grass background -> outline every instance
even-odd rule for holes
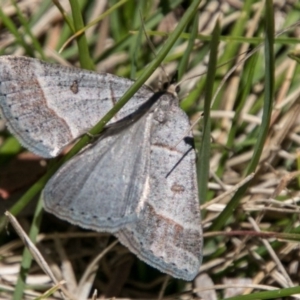
[[[108,72],[137,80],[135,84],[119,103],[124,104],[142,83],[157,84],[163,71],[157,66],[162,64],[168,75],[177,71],[181,89],[181,105],[196,125],[193,130],[196,141],[199,196],[203,220],[204,236],[203,263],[198,276],[192,284],[170,278],[139,261],[109,235],[87,232],[43,213],[41,202],[36,199],[44,184],[58,166],[58,163],[46,163],[51,167],[41,167],[41,159],[25,152],[2,126],[0,156],[0,189],[3,206],[9,207],[46,260],[45,265],[37,256],[34,261],[28,249],[34,246],[25,247],[11,227],[5,228],[5,217],[1,218],[0,263],[0,294],[3,299],[41,299],[51,297],[53,283],[49,276],[49,268],[58,282],[66,280],[62,294],[55,294],[57,298],[78,299],[91,298],[96,288],[99,296],[125,298],[188,298],[192,297],[238,299],[276,299],[300,293],[299,278],[299,173],[300,117],[298,53],[299,49],[299,3],[295,1],[202,1],[198,8],[198,1],[132,1],[26,1],[2,1],[0,11],[0,54],[26,55],[57,63],[77,65],[87,69]],[[59,54],[60,49],[70,37],[88,24],[94,24],[76,39],[72,40]],[[74,154],[90,140],[86,135],[66,158]],[[155,50],[155,55],[146,39],[143,25]],[[91,133],[100,132],[100,123]],[[250,181],[242,181],[254,172]],[[114,111],[104,117],[107,122]],[[94,262],[99,253],[103,255]]]

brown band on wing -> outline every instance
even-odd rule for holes
[[[153,145],[154,147],[163,148],[168,150],[179,154],[183,154],[183,152],[182,152],[177,149],[173,147],[171,147],[167,145],[160,143],[155,143],[151,144],[151,148]]]
[[[151,240],[155,241],[159,241],[162,243],[166,243],[167,239],[169,243],[171,243],[177,247],[182,249],[186,251],[187,250],[191,253],[197,257],[199,257],[201,249],[201,245],[195,246],[201,239],[201,234],[199,230],[192,228],[186,228],[178,223],[172,219],[157,213],[154,207],[147,202],[145,205],[145,211],[144,220],[148,221],[146,225],[148,229],[151,228],[153,229],[151,235],[152,235]],[[160,233],[161,237],[156,235],[161,231],[156,229],[158,228],[160,229],[164,228],[165,229]],[[170,229],[176,233],[173,235],[170,234]]]

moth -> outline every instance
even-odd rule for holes
[[[168,93],[155,93],[146,86],[142,86],[139,90],[108,124],[100,138],[89,145],[61,167],[49,181],[42,192],[45,210],[64,220],[87,229],[111,233],[117,237],[119,241],[146,263],[174,277],[190,281],[198,274],[202,258],[202,237],[195,165],[195,152],[183,137],[190,127],[188,117],[180,108],[176,95]],[[20,142],[24,147],[38,155],[47,158],[55,157],[68,145],[90,129],[110,110],[131,85],[133,81],[106,73],[100,73],[48,63],[32,58],[12,56],[0,56],[0,110],[9,130]],[[191,131],[187,138],[193,137]]]

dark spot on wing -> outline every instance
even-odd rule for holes
[[[74,80],[70,87],[70,90],[75,94],[77,94],[79,91],[79,85],[77,80]]]
[[[171,188],[171,192],[172,191],[175,193],[181,193],[185,191],[185,189],[183,185],[178,184],[174,183]]]

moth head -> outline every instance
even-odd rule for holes
[[[163,91],[167,93],[171,94],[176,97],[177,97],[179,92],[180,92],[180,86],[176,84],[167,82],[166,81],[163,85]]]

